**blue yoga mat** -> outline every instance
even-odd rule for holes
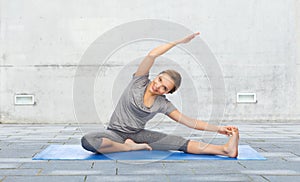
[[[239,154],[237,158],[231,158],[223,156],[215,155],[190,154],[178,151],[159,151],[155,150],[151,151],[141,151],[119,152],[107,154],[96,154],[89,152],[85,150],[79,145],[50,145],[44,150],[33,157],[33,160],[263,160],[267,159],[262,156],[256,151],[248,145],[239,145]]]

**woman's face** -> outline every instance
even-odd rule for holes
[[[174,82],[168,74],[163,73],[163,74],[158,75],[151,83],[149,88],[150,92],[156,95],[161,95],[166,94],[173,89],[174,85]]]

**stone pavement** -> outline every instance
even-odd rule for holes
[[[261,122],[247,121],[249,122],[227,123],[222,124],[233,124],[239,127],[241,136],[240,144],[248,144],[258,151],[268,159],[264,161],[226,161],[222,160],[212,161],[206,160],[194,161],[95,161],[33,161],[32,158],[35,154],[41,151],[51,144],[80,144],[80,140],[82,132],[95,131],[99,125],[93,124],[80,125],[76,124],[55,125],[23,124],[0,124],[0,181],[8,182],[29,181],[33,182],[38,181],[78,181],[82,182],[103,181],[260,181],[300,181],[300,122],[296,121],[284,123],[285,122]],[[216,144],[224,143],[228,139],[226,137],[212,133],[196,131],[178,126],[174,127],[174,122],[157,123],[153,122],[149,126],[151,128],[166,132],[173,133],[194,139],[201,139],[206,142],[210,142]]]

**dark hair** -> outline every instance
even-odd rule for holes
[[[174,82],[174,87],[168,92],[172,94],[174,92],[178,89],[181,83],[181,76],[177,71],[173,70],[166,70],[159,73],[162,74],[164,73],[169,75]]]

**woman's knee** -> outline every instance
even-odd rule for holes
[[[98,138],[92,137],[88,135],[86,135],[81,138],[81,144],[84,149],[95,153],[98,153],[98,149],[100,148],[102,142],[102,138]]]

